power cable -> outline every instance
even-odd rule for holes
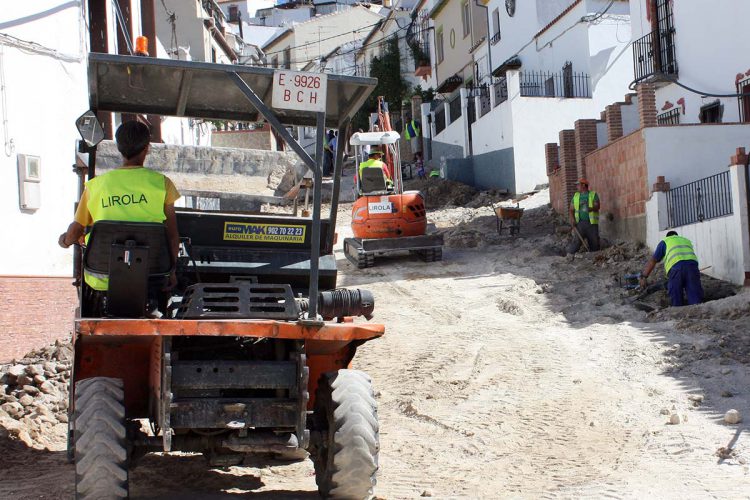
[[[161,3],[165,12],[167,15],[167,20],[171,26],[170,55],[174,55],[178,54],[178,47],[176,28],[176,22],[177,18],[175,12],[168,9],[165,3],[165,0],[161,0]]]
[[[10,136],[8,121],[7,99],[5,77],[5,69],[4,48],[0,44],[0,94],[1,98],[0,105],[2,105],[2,121],[4,137],[4,150],[7,157],[11,157],[15,149],[14,140]]]
[[[124,38],[126,42],[127,49],[130,56],[134,53],[129,31],[127,29],[127,24],[124,17],[119,4],[117,0],[112,0],[112,4],[114,5],[114,10],[116,15],[117,23]]]
[[[315,45],[320,42],[347,35],[354,34],[367,29],[368,28],[372,28],[382,23],[382,20],[370,25],[364,26],[350,32],[346,32],[339,34],[335,35],[312,42],[308,42],[304,44],[293,46],[275,51],[267,52],[266,55],[270,55],[282,53],[289,48],[289,50],[296,49],[306,47],[311,45]]]
[[[366,48],[383,45],[393,40],[393,35],[407,28],[399,28],[390,35],[389,36],[378,41],[363,45],[360,47],[352,49],[339,53],[338,55],[344,55],[361,50]],[[316,61],[321,58],[314,58],[306,59],[294,61],[290,61],[289,64],[302,64]],[[408,32],[407,35],[394,37],[398,40],[402,40],[408,38]]]
[[[746,93],[737,93],[721,94],[701,91],[679,82],[677,78],[672,77],[668,75],[660,74],[662,75],[650,75],[633,80],[629,86],[629,90],[635,90],[636,85],[648,78],[653,78],[653,82],[665,82],[674,84],[692,93],[705,97],[728,98],[737,98],[748,97],[750,96],[750,92]]]

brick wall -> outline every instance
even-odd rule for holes
[[[650,195],[649,191],[644,137],[641,129],[606,145],[585,157],[586,172],[591,188],[599,193],[601,201],[602,223],[601,231],[606,236],[613,238],[626,238],[645,241],[645,204]]]
[[[584,159],[586,155],[593,151],[597,148],[597,120],[589,119],[580,119],[575,122],[576,159],[577,163],[577,178],[586,177],[586,171]]]
[[[566,213],[568,200],[565,197],[565,176],[561,168],[557,168],[553,173],[548,174],[551,205],[555,212],[562,215]]]
[[[14,358],[19,358],[31,350],[42,347],[59,339],[68,339],[72,333],[74,314],[77,303],[77,289],[71,285],[73,278],[0,277],[0,295],[3,301],[3,307],[0,311],[0,334],[2,338],[0,345],[0,363],[7,362]]]

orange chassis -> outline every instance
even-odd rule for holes
[[[309,373],[308,391],[310,395],[307,409],[312,409],[319,378],[322,373],[348,368],[358,346],[368,340],[384,335],[384,326],[379,324],[329,323],[308,324],[268,320],[175,320],[145,319],[76,319],[75,359],[73,387],[76,381],[92,377],[110,377],[123,379],[124,384],[126,414],[131,418],[149,418],[149,401],[159,400],[162,363],[162,342],[165,337],[190,336],[218,336],[268,338],[304,341]]]

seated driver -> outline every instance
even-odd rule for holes
[[[370,151],[367,160],[359,164],[358,173],[360,179],[365,168],[379,168],[385,176],[387,189],[393,189],[393,182],[387,165],[381,159],[383,154],[381,149],[376,146],[373,146]]]
[[[58,242],[61,247],[67,248],[82,237],[85,229],[100,220],[165,223],[172,265],[176,264],[179,242],[174,203],[181,196],[172,181],[162,174],[143,167],[145,159],[150,149],[150,132],[146,125],[137,121],[129,121],[122,124],[117,130],[115,136],[117,147],[124,160],[122,166],[94,178],[87,182],[72,222],[65,233],[60,235]],[[87,284],[94,290],[107,291],[109,281],[106,275],[95,275],[85,272],[84,277]],[[169,279],[170,288],[176,283],[174,270]]]

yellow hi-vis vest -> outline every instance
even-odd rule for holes
[[[421,131],[414,120],[409,121],[404,128],[404,136],[406,140],[410,140],[411,138],[418,137]]]
[[[668,275],[670,270],[675,263],[682,261],[698,261],[697,257],[695,254],[691,241],[686,238],[679,236],[669,236],[664,239],[666,247],[664,262],[665,273]]]
[[[588,205],[589,209],[588,213],[589,217],[589,222],[593,225],[598,224],[599,216],[599,212],[593,211],[594,201],[596,197],[596,191],[588,191]],[[576,223],[579,222],[580,196],[581,192],[575,192],[573,199],[573,205],[575,212],[575,219]]]
[[[377,168],[381,169],[388,179],[388,172],[385,163],[380,160],[374,159],[369,159],[360,163],[359,168],[359,178],[362,179],[362,173],[365,168]]]
[[[100,220],[106,220],[163,223],[166,218],[164,211],[164,204],[166,196],[166,185],[164,175],[145,168],[141,167],[117,169],[91,179],[86,184],[89,198],[87,207],[90,213],[94,223]],[[86,271],[84,277],[87,284],[96,290],[104,291],[108,289],[108,275],[93,273]]]

